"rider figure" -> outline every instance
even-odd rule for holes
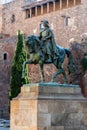
[[[54,36],[52,30],[50,29],[50,27],[49,27],[49,22],[47,20],[41,21],[41,24],[40,24],[41,28],[40,28],[40,37],[39,38],[40,38],[40,40],[42,41],[46,51],[45,53],[49,56],[47,58],[48,59],[47,62],[52,62],[52,57],[51,56],[53,55],[54,58],[56,57],[56,43],[55,43]],[[58,53],[58,52],[57,53]],[[57,54],[58,55],[58,54]]]

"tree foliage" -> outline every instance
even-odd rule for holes
[[[18,39],[16,47],[16,49],[13,61],[11,72],[10,88],[10,99],[14,98],[15,97],[20,93],[20,89],[23,84],[29,83],[28,78],[28,77],[27,75],[25,79],[22,78],[22,74],[23,62],[26,61],[26,57],[27,58],[25,49],[24,44],[24,38],[23,34],[20,33],[20,31],[18,31]],[[26,66],[26,69],[28,72],[27,68]]]

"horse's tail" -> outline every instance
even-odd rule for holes
[[[68,59],[68,63],[67,67],[69,71],[69,73],[73,73],[75,70],[75,65],[74,61],[73,56],[70,50],[65,48],[65,51],[67,55]]]

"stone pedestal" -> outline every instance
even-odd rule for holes
[[[11,103],[11,130],[87,130],[87,100],[81,95],[81,91],[79,86],[78,85],[74,85],[51,83],[41,83],[37,84],[31,84],[25,85],[21,88],[21,92],[18,96],[18,97],[12,100]]]

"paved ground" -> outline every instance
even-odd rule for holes
[[[0,127],[0,130],[10,130],[10,128],[6,128]]]
[[[0,130],[10,130],[10,125],[10,120],[0,119]],[[9,127],[3,127],[5,126],[9,126]]]

